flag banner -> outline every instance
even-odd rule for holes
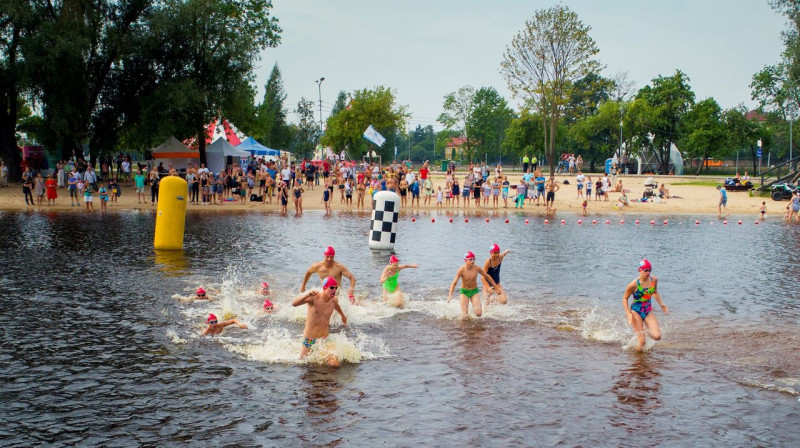
[[[363,135],[366,139],[370,141],[380,147],[383,145],[386,140],[383,136],[374,129],[372,125],[368,125],[370,126],[365,131]]]

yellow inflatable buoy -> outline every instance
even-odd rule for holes
[[[160,181],[158,198],[156,224],[154,238],[154,249],[169,250],[182,250],[185,227],[185,219],[187,203],[188,185],[184,179],[176,176],[167,176]]]

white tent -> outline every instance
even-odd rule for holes
[[[250,157],[250,153],[246,151],[240,150],[230,144],[226,139],[220,137],[206,148],[206,154],[209,170],[214,173],[218,173],[225,169],[226,163],[228,157],[233,157],[234,161],[241,164],[241,159],[247,159]]]
[[[637,174],[642,174],[643,170],[650,171],[658,170],[658,161],[654,153],[649,153],[636,157],[638,163],[637,170]],[[670,163],[670,171],[676,175],[683,175],[684,171],[684,166],[682,156],[675,144],[672,144],[670,150],[669,165]]]
[[[157,147],[151,150],[153,158],[160,162],[162,162],[167,170],[171,163],[176,169],[186,169],[191,161],[193,162],[200,158],[199,151],[190,149],[173,136]]]

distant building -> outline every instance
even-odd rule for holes
[[[760,123],[767,121],[767,117],[764,115],[755,110],[751,110],[751,111],[746,112],[745,117],[747,120],[756,121]]]
[[[463,137],[452,137],[447,141],[445,148],[445,158],[452,160],[460,159],[466,149],[466,145],[467,139]]]

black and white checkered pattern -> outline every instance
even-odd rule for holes
[[[399,214],[400,201],[400,197],[395,193],[387,191],[382,191],[375,194],[372,215],[371,227],[369,234],[369,246],[373,249],[392,249],[395,244]]]

